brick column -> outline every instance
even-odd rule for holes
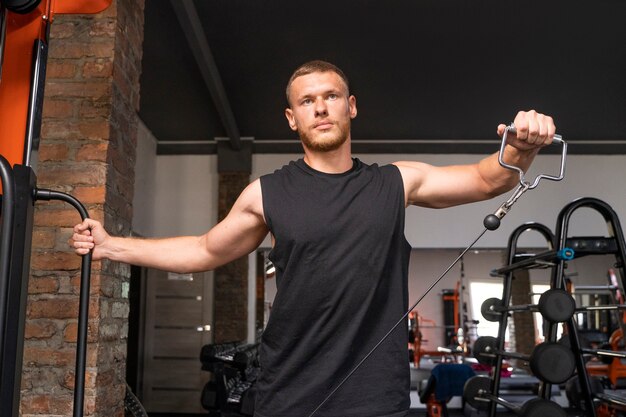
[[[248,278],[248,257],[245,256],[215,270],[214,291],[214,342],[219,343],[229,341],[245,341],[247,337],[247,328]],[[227,214],[239,195],[249,183],[249,172],[224,172],[219,174],[219,192],[218,215],[220,222]]]
[[[219,343],[230,341],[245,341],[247,337],[248,301],[248,257],[245,256],[215,270],[214,291],[214,342]],[[246,140],[241,142],[240,149],[233,149],[229,141],[218,141],[218,165],[219,179],[218,192],[219,196],[218,205],[218,221],[224,219],[240,194],[249,183],[250,179],[252,152],[252,141]]]
[[[535,326],[533,314],[529,311],[513,312],[513,320],[514,324],[513,328],[515,343],[514,351],[524,353],[531,353],[535,345]],[[532,289],[528,270],[520,270],[513,273],[511,297],[511,305],[522,305],[531,304],[532,300],[531,294]],[[526,368],[522,361],[517,361],[518,366]]]
[[[117,235],[129,235],[131,225],[135,156],[143,32],[143,0],[114,0],[112,6],[99,15],[76,15],[56,16],[51,32],[42,135],[37,173],[39,187],[69,192],[87,205],[91,217],[102,221],[110,232]],[[21,408],[22,415],[71,415],[72,410],[78,305],[80,258],[69,250],[67,242],[74,224],[80,221],[78,214],[64,203],[38,202],[36,207],[24,359]],[[127,293],[130,270],[128,266],[104,261],[94,263],[92,269],[85,400],[85,415],[123,416],[123,409],[128,307]]]

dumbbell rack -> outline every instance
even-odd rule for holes
[[[565,273],[566,261],[559,254],[568,248],[573,249],[575,258],[592,255],[614,255],[616,259],[615,268],[619,270],[619,285],[622,292],[624,291],[626,275],[625,271],[626,245],[618,216],[608,204],[598,199],[587,197],[572,201],[562,209],[557,218],[556,232],[554,236],[547,227],[538,223],[527,223],[514,230],[509,240],[507,257],[508,265],[495,271],[494,274],[504,276],[502,303],[508,308],[511,295],[513,272],[522,269],[552,268],[550,283],[551,289],[565,289]],[[596,417],[594,397],[585,364],[584,355],[587,351],[582,348],[574,315],[566,322],[571,349],[575,356],[576,368],[587,417]],[[606,221],[609,237],[568,237],[569,224],[573,213],[580,208],[590,208],[600,213]],[[530,230],[538,231],[544,236],[550,249],[546,252],[533,256],[517,253],[517,243],[521,234]],[[493,374],[491,392],[494,396],[499,396],[500,376],[503,355],[497,354]],[[498,340],[498,351],[504,351],[504,340],[509,314],[502,314],[499,321]],[[538,397],[550,400],[551,384],[543,382],[540,386]],[[546,340],[552,342],[556,341],[557,323],[548,322],[548,332]],[[489,406],[489,417],[495,417],[497,403],[491,402]],[[595,399],[607,403],[612,401],[611,396],[599,396]],[[624,402],[624,398],[615,398],[616,406]]]
[[[258,353],[259,344],[245,344],[237,342],[205,345],[201,350],[200,359],[202,363],[202,369],[212,373],[212,379],[204,386],[202,394],[202,406],[209,411],[209,416],[232,417],[250,416],[254,414],[254,386],[259,372]]]
[[[511,298],[513,274],[516,270],[536,267],[546,268],[554,265],[553,259],[555,258],[556,253],[554,249],[555,237],[549,228],[544,225],[539,223],[532,222],[526,223],[516,228],[509,237],[507,253],[507,266],[493,272],[492,275],[504,276],[502,302],[504,307],[508,307]],[[535,231],[540,233],[546,240],[548,251],[544,252],[538,256],[531,256],[527,254],[518,252],[517,248],[519,240],[522,234],[529,231]],[[503,362],[503,356],[496,353],[496,359],[493,371],[493,377],[491,381],[491,388],[490,392],[495,396],[499,396],[501,374]],[[508,324],[508,314],[501,314],[499,322],[497,341],[497,351],[504,351],[504,345],[506,329]],[[494,402],[490,402],[488,412],[490,417],[495,417],[498,404]]]
[[[565,206],[559,214],[555,233],[558,248],[569,247],[574,249],[576,258],[593,255],[615,255],[615,267],[620,278],[616,281],[623,294],[625,285],[626,273],[626,244],[618,215],[606,202],[595,198],[586,197],[574,201]],[[585,350],[581,345],[574,316],[567,323],[570,345],[577,359],[577,372],[586,410],[587,416],[595,417],[594,397],[584,359]],[[568,237],[569,224],[573,213],[582,208],[588,208],[597,211],[605,220],[607,227],[608,237]],[[610,403],[614,401],[617,406],[624,402],[623,398],[612,398],[608,396],[596,397],[599,402]],[[563,286],[564,271],[562,265],[553,272],[553,280],[559,279],[559,284]],[[556,326],[551,326],[550,334],[556,333]]]

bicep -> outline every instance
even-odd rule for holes
[[[434,208],[442,208],[481,200],[491,197],[488,186],[481,175],[477,164],[465,165],[456,165],[439,167],[419,162],[410,162],[402,161],[394,163],[400,170],[403,180],[407,205],[415,205]]]
[[[239,197],[226,217],[202,237],[211,263],[221,265],[244,256],[256,249],[269,232],[264,220],[260,184],[257,180],[248,186]]]

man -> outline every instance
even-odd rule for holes
[[[518,182],[517,174],[501,168],[496,153],[473,165],[437,167],[418,162],[398,162],[389,166],[366,165],[351,156],[350,122],[357,115],[356,98],[349,94],[348,79],[335,65],[313,60],[296,69],[288,84],[286,117],[292,130],[297,131],[304,148],[305,157],[251,183],[240,195],[227,217],[204,235],[150,240],[121,238],[108,235],[99,223],[89,219],[76,226],[71,243],[79,255],[93,250],[94,260],[102,258],[177,272],[207,271],[256,250],[269,231],[272,236],[273,247],[270,257],[277,269],[277,294],[260,350],[261,374],[257,383],[256,415],[260,417],[308,416],[408,309],[407,271],[410,247],[404,237],[404,212],[407,205],[440,208],[487,199],[511,189]],[[343,417],[405,417],[410,404],[406,329],[400,326],[328,401],[315,415]],[[506,146],[504,158],[508,163],[527,169],[540,148],[551,142],[556,127],[550,117],[530,111],[518,113],[514,121],[517,131]],[[497,131],[501,136],[506,125],[499,125]]]

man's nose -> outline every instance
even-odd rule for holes
[[[315,102],[315,116],[318,117],[323,117],[328,115],[328,112],[326,104],[323,98],[318,98]]]

